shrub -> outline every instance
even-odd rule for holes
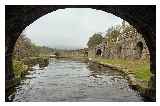
[[[15,78],[21,78],[21,76],[25,73],[28,68],[27,65],[26,65],[21,61],[19,61],[13,60],[13,69],[15,76]]]

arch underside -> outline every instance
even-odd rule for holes
[[[151,79],[151,87],[154,91],[154,92],[152,96],[155,100],[155,96],[156,82],[155,83],[156,75],[156,6],[152,5],[146,6],[142,5],[134,6],[135,5],[130,6],[124,5],[126,6],[120,5],[103,5],[99,6],[95,5],[91,5],[87,6],[87,5],[82,6],[78,5],[67,5],[63,6],[55,5],[57,6],[47,5],[40,5],[34,6],[30,5],[26,6],[22,6],[6,5],[5,9],[6,13],[5,15],[6,21],[5,29],[6,33],[5,38],[6,36],[6,42],[5,47],[6,51],[5,53],[6,63],[5,78],[6,80],[10,80],[14,79],[14,75],[12,71],[12,54],[16,40],[20,35],[23,30],[29,25],[42,16],[47,14],[58,9],[71,8],[90,8],[104,11],[115,15],[125,20],[135,27],[136,28],[138,32],[142,34],[145,40],[148,47],[150,53],[151,71],[153,75]]]

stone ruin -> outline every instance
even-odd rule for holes
[[[83,57],[88,57],[88,49],[87,48],[83,48],[83,49],[69,50],[58,50],[57,52],[59,57],[63,57],[66,58],[64,57],[68,58],[66,57],[75,58],[80,57],[78,58]]]
[[[125,32],[122,30],[120,32],[120,34],[115,41],[112,41],[112,44],[107,41],[108,38],[103,38],[106,39],[101,42],[103,43],[101,43],[94,48],[90,48],[88,52],[89,57],[95,57],[100,56],[105,58],[109,58],[113,59],[113,58],[130,59],[149,59],[150,57],[149,51],[144,39],[141,34],[136,31],[136,29],[132,30],[127,32]],[[122,29],[130,24],[127,24],[129,23],[125,22],[125,26],[124,24],[123,26],[124,22],[123,20],[121,28]]]

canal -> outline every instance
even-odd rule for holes
[[[14,91],[9,97],[10,101],[26,101],[26,102],[30,101],[49,102],[62,101],[73,102],[77,101],[100,102],[106,102],[137,101],[144,101],[142,97],[135,91],[130,88],[126,79],[124,75],[114,70],[107,68],[98,68],[98,67],[85,62],[77,61],[62,59],[50,59],[49,62],[48,66],[43,68],[39,68],[39,64],[34,66],[32,71],[29,71],[29,72],[21,82],[20,84],[16,86]]]

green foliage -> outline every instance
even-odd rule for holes
[[[149,81],[152,74],[150,72],[150,64],[146,63],[142,64],[144,65],[140,65],[136,67],[135,68],[135,74],[137,79],[141,79],[145,81]]]
[[[116,66],[120,66],[120,67],[128,69],[129,72],[134,74],[137,79],[137,80],[141,80],[146,82],[150,80],[151,75],[152,75],[150,71],[150,62],[147,60],[133,60],[135,61],[131,60],[117,59],[107,59],[101,58],[97,58],[94,60],[102,64],[111,64]]]
[[[43,46],[37,46],[36,44],[32,43],[30,39],[28,38],[23,34],[22,34],[17,40],[14,50],[13,55],[13,69],[15,76],[15,78],[21,78],[21,76],[25,74],[25,72],[28,68],[34,64],[38,63],[36,62],[43,63],[45,62],[41,61],[39,60],[45,60],[46,62],[46,59],[44,59],[46,55],[53,52],[53,49]]]
[[[19,38],[18,37],[14,50],[13,54],[14,58],[14,59],[19,61],[26,58],[31,57],[38,57],[44,55],[46,55],[53,52],[54,50],[51,48],[43,46],[37,46],[36,44],[32,43],[30,39],[28,38],[23,34],[21,34]]]
[[[21,61],[19,61],[13,60],[13,67],[15,78],[22,78],[20,77],[24,74],[22,73],[26,73],[24,72],[29,68]]]
[[[96,46],[101,43],[102,43],[103,38],[101,34],[96,33],[91,37],[90,37],[88,42],[87,45],[89,48],[95,47]]]

